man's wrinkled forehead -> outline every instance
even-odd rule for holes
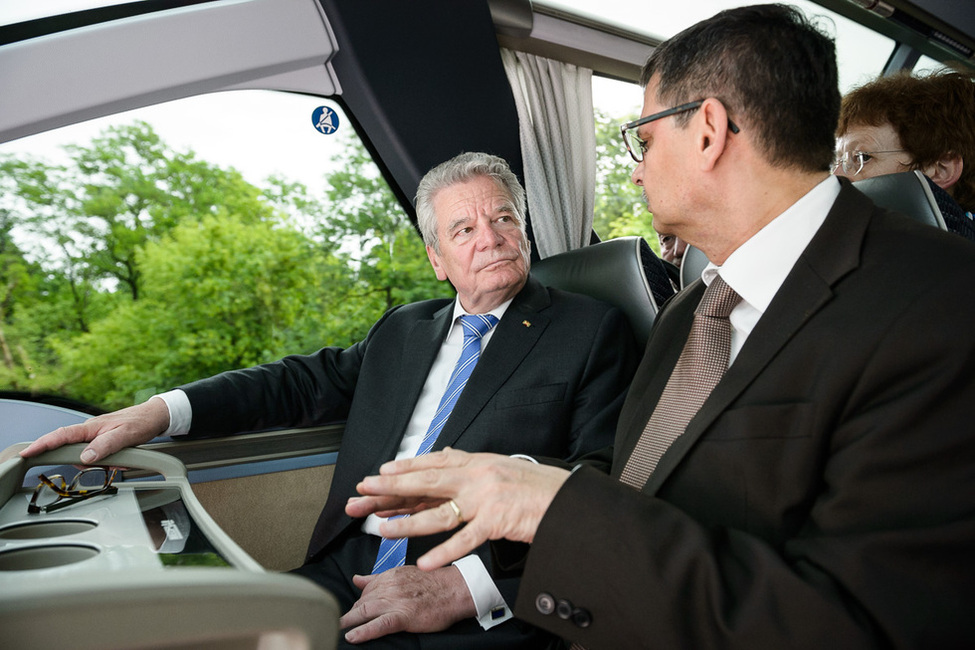
[[[440,209],[437,213],[438,221],[442,222],[447,221],[447,228],[451,229],[459,224],[473,220],[482,212],[493,214],[506,212],[518,217],[513,199],[503,186],[490,176],[477,176],[445,187],[438,192],[434,202]]]

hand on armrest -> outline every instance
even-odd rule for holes
[[[166,431],[169,423],[169,409],[162,400],[154,397],[144,403],[114,412],[94,417],[82,423],[60,428],[39,438],[21,452],[21,456],[30,457],[67,444],[89,442],[88,447],[81,453],[81,460],[87,464],[92,464],[103,458],[124,448],[145,443]]]

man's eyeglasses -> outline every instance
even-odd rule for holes
[[[845,176],[856,176],[861,172],[864,166],[873,156],[882,154],[903,153],[909,153],[905,150],[898,150],[876,151],[869,152],[857,150],[853,152],[844,152],[836,156],[831,167],[831,173],[835,174],[838,169],[842,169]]]
[[[637,135],[639,127],[648,123],[667,117],[689,111],[695,110],[701,106],[705,100],[703,99],[683,104],[624,124],[620,128],[621,133],[626,149],[635,162],[639,163],[643,161],[643,157],[647,150],[647,143]],[[729,118],[728,125],[732,133],[738,134],[740,130]]]
[[[41,512],[50,512],[99,495],[117,493],[117,488],[112,485],[118,470],[114,468],[91,467],[81,470],[68,485],[62,475],[53,475],[48,477],[43,474],[38,475],[39,482],[34,491],[28,506],[28,513],[37,514]]]

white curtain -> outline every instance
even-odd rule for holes
[[[526,192],[536,246],[540,259],[589,244],[592,224],[595,188],[595,130],[592,99],[591,70],[521,52],[502,49],[503,62],[513,92],[519,118]]]

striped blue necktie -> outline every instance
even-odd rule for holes
[[[466,315],[459,317],[464,333],[463,347],[435,415],[419,447],[416,456],[426,454],[431,450],[466,384],[479,358],[481,350],[481,339],[498,321],[498,317],[488,315]],[[372,573],[377,574],[392,568],[404,565],[407,545],[407,539],[389,539],[383,538]]]

